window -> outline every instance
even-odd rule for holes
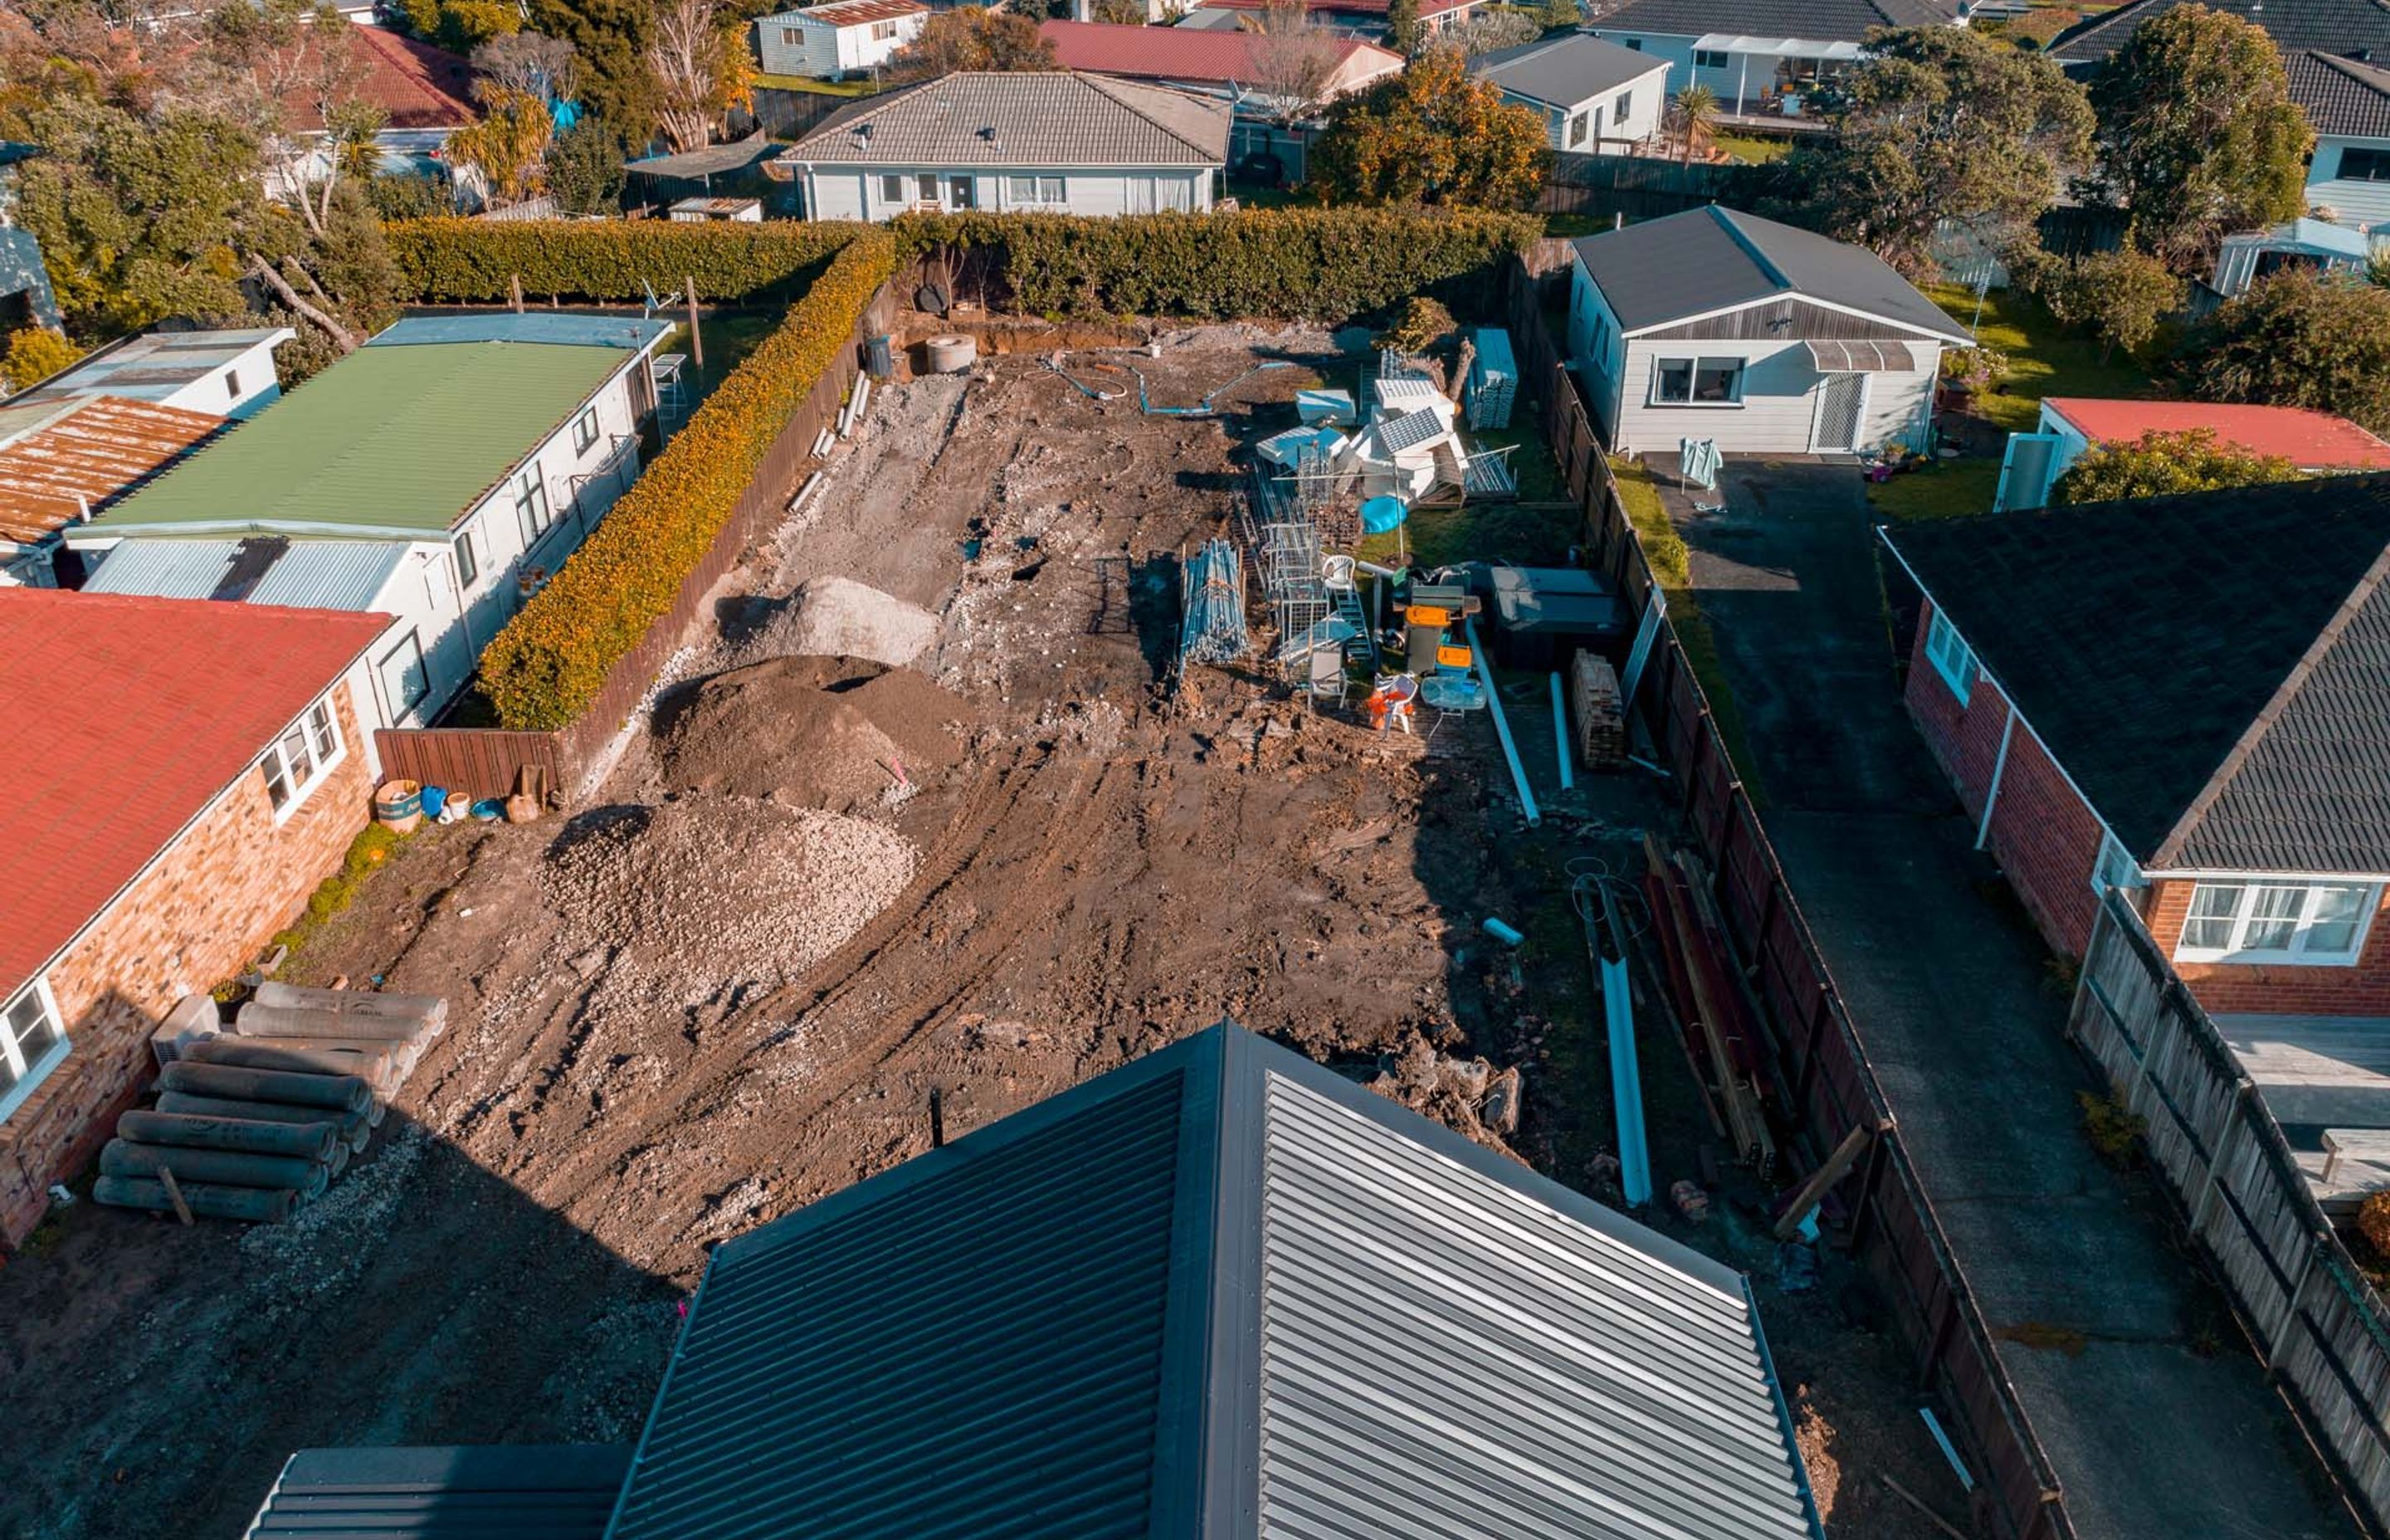
[[[869,35],[874,42],[894,39],[898,34],[898,23],[893,19],[874,23]]]
[[[2345,180],[2390,181],[2390,150],[2349,147],[2342,149],[2335,178]]]
[[[2111,888],[2136,889],[2144,885],[2139,866],[2130,853],[2112,833],[2103,830],[2102,841],[2091,878],[2093,892],[2103,894]]]
[[[902,204],[906,199],[906,178],[900,173],[885,173],[880,178],[881,198],[891,204]]]
[[[469,530],[459,533],[453,544],[459,589],[469,591],[478,578],[479,565],[472,532]]]
[[[64,1057],[68,1045],[45,982],[37,978],[7,1001],[0,1012],[0,1116],[5,1116]]]
[[[595,407],[591,406],[584,411],[575,420],[572,427],[572,440],[576,455],[585,455],[599,437],[598,418]]]
[[[1652,402],[1657,404],[1731,405],[1740,403],[1743,360],[1731,358],[1676,359],[1662,358],[1655,361]]]
[[[1619,40],[1623,46],[1633,51],[1642,51],[1642,39],[1636,37],[1629,37]]]
[[[1046,205],[1060,206],[1066,201],[1066,180],[1060,176],[1028,175],[1011,175],[1007,178],[1007,194],[1009,203],[1016,207]]]
[[[1729,56],[1723,50],[1695,49],[1692,61],[1697,68],[1724,69],[1728,67]]]
[[[315,704],[302,720],[292,725],[258,762],[271,806],[278,822],[296,809],[341,757],[341,741],[328,700]]]
[[[917,183],[919,201],[932,204],[940,202],[940,178],[935,173],[925,173],[918,174]]]
[[[515,487],[516,507],[527,550],[554,522],[548,501],[546,486],[535,464],[518,476]]]
[[[1589,132],[1590,113],[1581,111],[1573,115],[1568,122],[1566,133],[1566,148],[1574,149],[1584,143]]]
[[[2195,887],[2176,956],[2184,960],[2289,963],[2316,966],[2350,966],[2357,962],[2380,892],[2372,884],[2251,881],[2199,882]]]
[[[1631,113],[1633,102],[1633,92],[1624,92],[1617,97],[1611,114],[1611,121],[1613,125],[1622,125],[1625,123]]]
[[[779,29],[782,45],[791,47],[801,47],[803,44],[803,30],[795,26],[785,26]]]
[[[404,719],[429,693],[429,677],[417,633],[410,631],[377,663],[378,670],[393,719]]]
[[[1933,614],[1929,626],[1925,649],[1927,657],[1956,698],[1963,704],[1969,700],[1976,669],[1971,648],[1937,608]]]
[[[240,394],[239,376],[237,370],[228,370],[226,374],[227,398],[238,401]]]

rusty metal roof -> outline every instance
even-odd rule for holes
[[[31,545],[122,495],[218,432],[227,420],[219,416],[112,396],[98,396],[60,404],[0,443],[0,539]]]

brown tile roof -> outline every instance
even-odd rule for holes
[[[470,104],[471,65],[464,58],[378,26],[350,25],[343,33],[363,66],[357,96],[382,108],[388,114],[388,127],[395,129],[458,128],[474,122],[478,114]],[[286,95],[283,104],[290,128],[311,133],[326,126],[315,102],[302,87]]]
[[[75,402],[36,428],[0,447],[0,539],[31,545],[104,507],[170,465],[222,429],[226,419],[214,415],[102,395]]]

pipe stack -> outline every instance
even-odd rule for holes
[[[117,1206],[171,1213],[174,1200],[160,1173],[169,1173],[190,1213],[253,1222],[278,1222],[324,1191],[382,1122],[386,1104],[446,1023],[446,1001],[436,997],[299,988],[269,982],[239,1010],[233,1034],[186,1036],[160,1075],[156,1109],[125,1112],[101,1157],[96,1200]]]

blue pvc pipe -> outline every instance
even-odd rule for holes
[[[1500,703],[1499,695],[1474,628],[1473,617],[1463,616],[1464,634],[1471,648],[1473,663],[1484,689],[1490,712],[1522,805],[1525,820],[1529,827],[1540,826],[1540,813],[1530,788],[1522,762]]]
[[[1600,966],[1624,1197],[1630,1209],[1650,1204],[1652,1192],[1638,1053],[1634,1038],[1632,1007],[1624,959],[1602,958]]]
[[[1482,929],[1488,934],[1509,945],[1515,946],[1523,943],[1525,938],[1523,932],[1497,918],[1489,916],[1482,921]]]
[[[1574,789],[1574,773],[1568,728],[1568,719],[1561,674],[1556,670],[1549,675],[1555,727],[1555,738],[1558,759],[1560,784],[1563,791]]]

